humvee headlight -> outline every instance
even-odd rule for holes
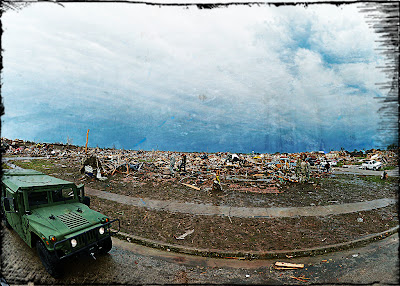
[[[77,240],[75,239],[71,239],[70,243],[71,241],[71,246],[74,247],[78,246],[77,245]]]
[[[99,230],[99,232],[101,235],[104,234],[105,230],[104,227],[100,227]]]
[[[55,242],[56,241],[56,237],[54,236],[50,236],[50,241]]]

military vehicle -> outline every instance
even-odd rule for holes
[[[119,231],[120,223],[118,219],[112,221],[106,216],[89,208],[90,199],[84,195],[84,186],[49,176],[35,170],[13,169],[4,171],[2,179],[1,206],[4,223],[8,228],[12,229],[31,247],[35,247],[39,257],[48,273],[56,278],[62,276],[62,263],[66,258],[75,257],[79,254],[87,253],[91,255],[108,253],[112,247],[111,235]]]

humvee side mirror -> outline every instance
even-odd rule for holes
[[[89,208],[90,206],[90,197],[86,196],[84,196],[82,200],[82,203],[88,206]]]
[[[80,199],[83,198],[84,194],[84,186],[83,184],[79,184],[78,186],[77,184],[77,190],[78,196]]]
[[[5,211],[10,211],[10,203],[8,198],[4,198],[3,202]]]

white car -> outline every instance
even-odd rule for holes
[[[363,169],[375,170],[379,170],[382,166],[382,163],[374,160],[368,160],[370,161],[366,161],[363,163],[362,164],[360,168]]]

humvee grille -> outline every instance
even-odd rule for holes
[[[81,226],[90,223],[85,218],[80,215],[76,213],[71,212],[69,213],[57,216],[68,228],[73,229],[77,228]]]
[[[97,235],[98,231],[96,230],[92,230],[90,231],[89,231],[80,235],[77,237],[78,245],[84,245],[93,241],[97,240]]]

